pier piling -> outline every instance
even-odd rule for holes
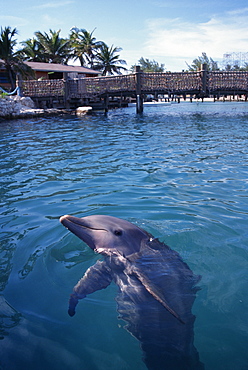
[[[142,73],[143,73],[140,68],[140,66],[135,66],[135,72],[136,90],[136,110],[137,114],[142,113],[143,111],[143,97],[141,93],[141,83]]]

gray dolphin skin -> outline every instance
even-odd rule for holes
[[[82,240],[94,251],[104,256],[104,260],[98,261],[86,271],[84,275],[75,286],[69,300],[69,315],[73,316],[79,300],[96,291],[106,288],[112,281],[118,286],[119,290],[117,297],[117,309],[121,318],[127,323],[126,328],[130,333],[140,341],[143,354],[143,359],[148,369],[153,370],[189,370],[204,369],[194,344],[194,325],[195,317],[191,311],[197,291],[196,285],[200,277],[193,274],[189,267],[181,258],[179,254],[144,230],[125,220],[110,216],[100,215],[94,215],[81,218],[65,215],[60,218],[60,222],[68,229]]]

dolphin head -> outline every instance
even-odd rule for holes
[[[143,242],[145,243],[149,238],[149,234],[145,231],[131,223],[125,220],[110,216],[102,215],[95,215],[79,218],[68,215],[60,217],[60,222],[68,229],[86,243],[93,250],[104,255],[109,255],[117,253],[126,256],[140,251],[140,248]]]

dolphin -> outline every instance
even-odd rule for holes
[[[201,278],[193,274],[189,267],[182,259],[179,254],[144,230],[125,220],[105,215],[93,215],[81,218],[65,215],[60,218],[60,222],[68,229],[87,244],[90,248],[105,257],[89,268],[75,286],[70,296],[68,314],[73,317],[79,300],[96,291],[107,288],[112,281],[118,286],[119,290],[116,300],[120,318],[126,322],[126,329],[140,341],[143,354],[143,360],[149,370],[192,370],[205,369],[199,359],[199,355],[194,345],[194,325],[195,317],[191,311],[196,295],[197,289],[196,285]]]

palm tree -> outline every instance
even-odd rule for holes
[[[45,61],[44,53],[42,52],[42,48],[39,42],[34,38],[21,42],[21,43],[23,46],[23,48],[19,50],[18,49],[18,53],[23,60],[36,62],[40,62]]]
[[[211,56],[209,59],[205,52],[202,52],[202,56],[199,57],[193,60],[192,64],[190,66],[186,61],[189,71],[197,71],[201,69],[201,65],[204,64],[206,64],[208,70],[213,71],[219,70],[217,62],[212,59]]]
[[[17,34],[17,31],[15,27],[12,31],[10,27],[5,27],[5,29],[4,30],[1,26],[0,43],[0,57],[3,61],[3,63],[6,69],[11,86],[12,90],[15,88],[15,81],[14,83],[15,78],[12,66],[15,61],[14,52],[14,48],[17,43],[17,40],[12,38]]]
[[[126,61],[118,58],[120,58],[119,52],[123,49],[113,46],[109,47],[104,43],[102,43],[100,50],[97,54],[97,62],[94,66],[94,69],[101,71],[104,76],[106,75],[121,74],[121,70],[128,70],[124,67],[119,65],[126,65]]]
[[[102,41],[96,41],[96,38],[92,36],[95,30],[95,29],[91,32],[86,31],[88,30],[75,28],[74,26],[71,30],[70,39],[71,40],[71,44],[74,50],[74,57],[75,59],[79,59],[81,66],[90,65],[88,66],[92,68],[93,66],[96,53],[102,45]]]
[[[165,65],[163,64],[158,65],[160,64],[157,61],[153,60],[149,60],[148,58],[144,59],[145,58],[141,57],[138,62],[138,64],[143,72],[164,72],[165,68]],[[130,69],[132,73],[133,71],[134,73],[135,66],[134,64]]]
[[[70,40],[62,38],[59,35],[61,30],[53,31],[50,28],[50,34],[45,32],[44,34],[39,31],[35,33],[39,47],[43,54],[43,61],[50,63],[57,63],[66,64],[71,57],[71,53]]]
[[[10,27],[1,28],[0,39],[0,59],[2,59],[2,63],[6,70],[11,85],[11,89],[14,90],[15,88],[15,77],[16,73],[20,73],[23,76],[28,76],[32,75],[32,69],[25,64],[23,62],[17,52],[14,52],[14,48],[17,44],[17,40],[13,37],[18,33],[15,27],[12,31]]]

